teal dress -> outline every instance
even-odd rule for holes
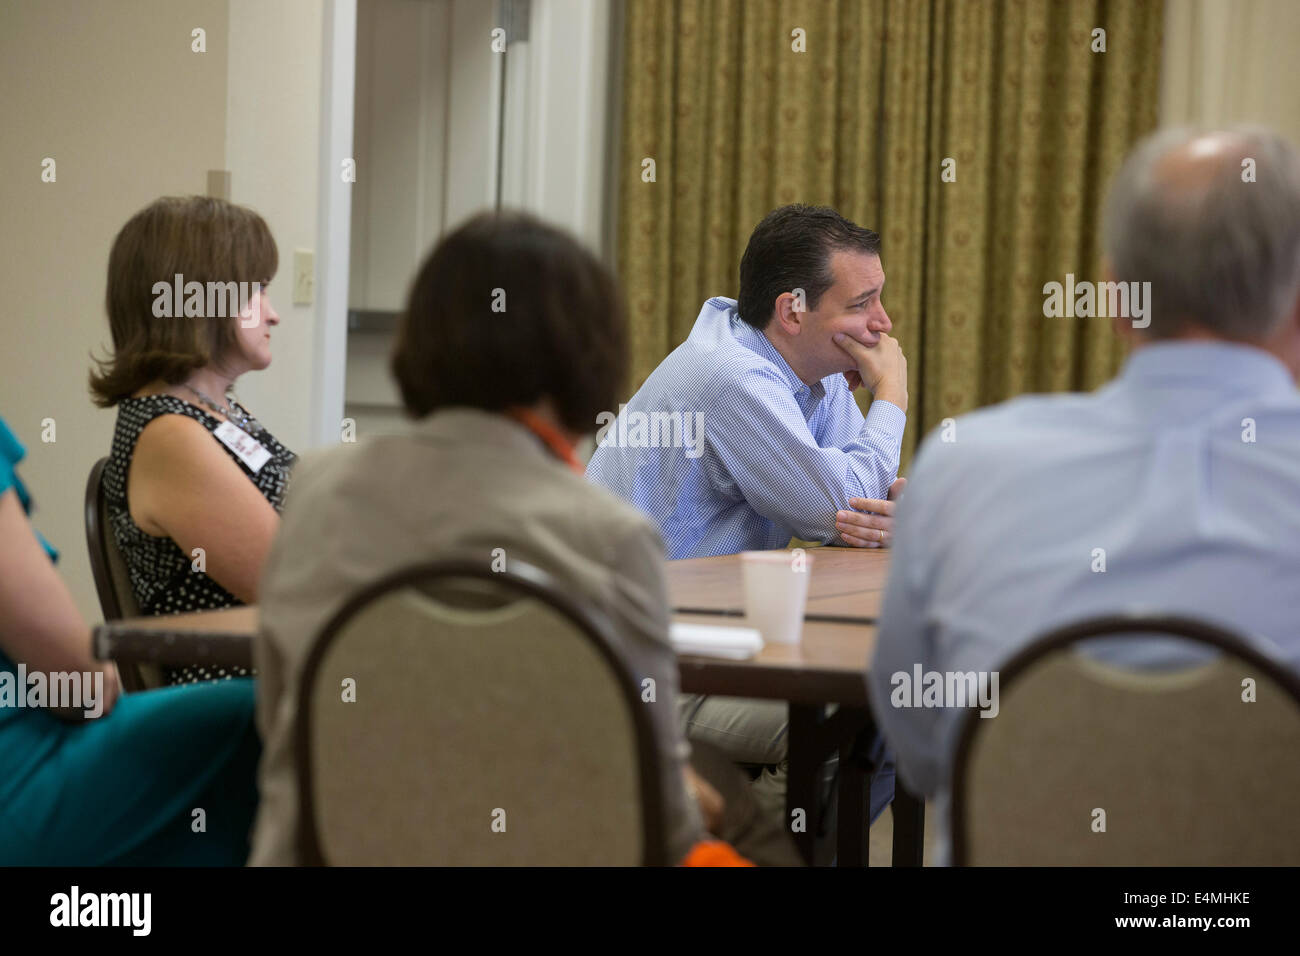
[[[0,865],[243,865],[249,852],[249,836],[257,801],[255,772],[261,748],[254,725],[253,680],[244,678],[213,684],[174,687],[121,696],[111,712],[94,720],[66,721],[42,709],[0,706]],[[0,418],[0,496],[14,489],[25,510],[30,510],[30,497],[13,469],[25,451]],[[18,674],[14,663],[0,648],[0,671]],[[57,553],[44,544],[53,561]]]

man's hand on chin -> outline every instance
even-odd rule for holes
[[[855,510],[836,512],[836,527],[843,542],[855,547],[872,548],[888,547],[892,541],[892,529],[895,504],[906,485],[906,478],[898,478],[891,484],[887,500],[858,498],[850,498],[848,503]]]
[[[851,392],[855,391],[863,385],[863,380],[860,372],[856,367],[842,373],[849,386]],[[861,346],[863,343],[856,343]],[[845,348],[841,345],[841,349]]]
[[[851,372],[844,373],[850,386],[854,386],[856,380],[870,391],[874,398],[891,402],[906,414],[907,410],[907,364],[897,340],[882,331],[878,334],[875,341],[869,346],[843,332],[837,332],[832,337],[832,341],[853,360],[856,366],[856,376]]]

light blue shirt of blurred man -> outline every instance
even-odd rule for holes
[[[890,697],[900,672],[992,672],[1027,643],[1062,624],[1115,612],[1163,612],[1203,619],[1258,640],[1263,649],[1300,669],[1300,363],[1300,156],[1267,133],[1198,135],[1176,130],[1147,141],[1130,158],[1112,188],[1107,217],[1106,256],[1120,280],[1150,281],[1151,327],[1120,318],[1114,327],[1135,348],[1118,377],[1092,395],[1027,396],[961,418],[925,439],[898,512],[893,559],[870,676],[874,712],[906,783],[938,801],[940,831],[945,831],[950,770],[963,709],[895,706]],[[1179,666],[1198,656],[1172,640],[1136,639],[1107,649],[1110,663],[1138,668]],[[1241,183],[1241,156],[1257,158],[1259,182]]]

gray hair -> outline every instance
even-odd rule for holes
[[[1147,334],[1161,338],[1178,335],[1193,323],[1227,339],[1252,341],[1269,336],[1300,295],[1300,153],[1280,135],[1263,128],[1238,128],[1224,131],[1173,129],[1156,133],[1142,141],[1124,163],[1111,186],[1105,210],[1103,233],[1104,251],[1117,281],[1150,281],[1151,324]],[[1160,166],[1167,156],[1207,134],[1223,138],[1229,147],[1221,152],[1221,162],[1182,176]],[[1244,181],[1245,159],[1254,160],[1255,182]]]

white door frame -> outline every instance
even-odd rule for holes
[[[351,217],[351,184],[342,179],[343,160],[352,158],[357,0],[324,0],[320,126],[320,162],[317,253],[317,328],[311,434],[314,445],[332,445],[340,441],[344,410]]]

